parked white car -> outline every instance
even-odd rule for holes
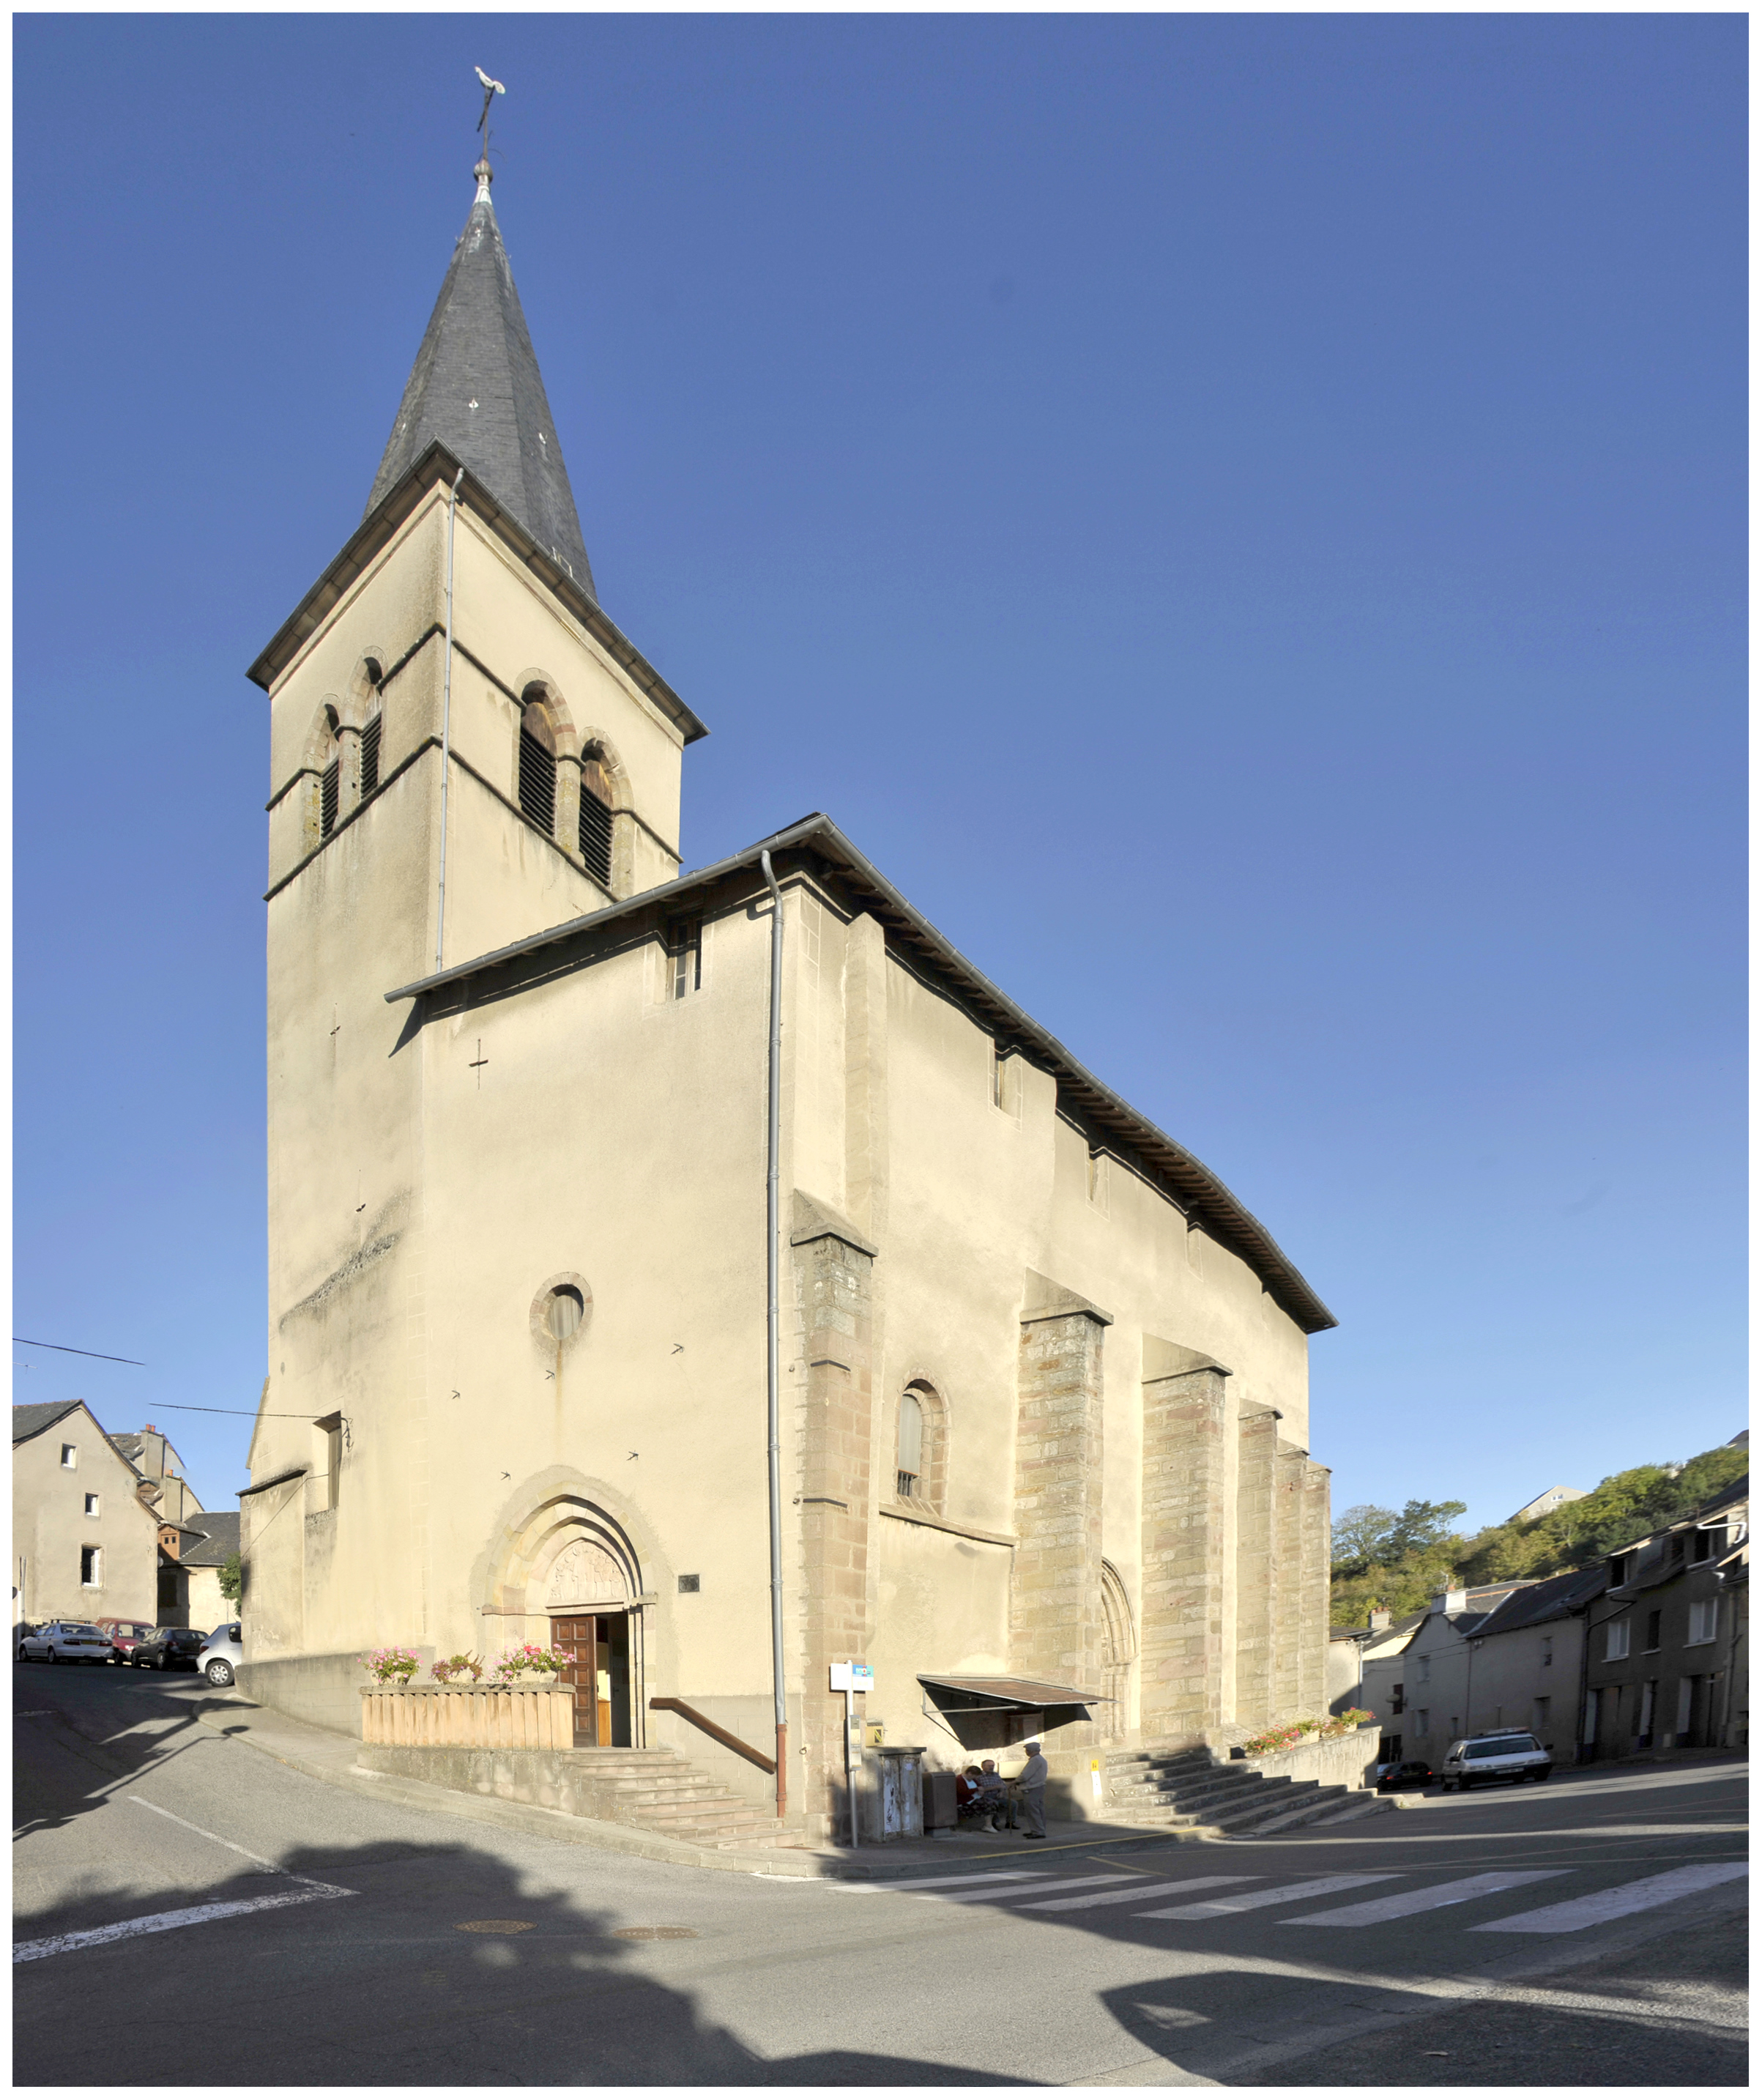
[[[243,1661],[240,1621],[215,1629],[198,1653],[196,1667],[211,1685],[230,1686],[235,1680],[236,1670]]]
[[[88,1623],[69,1621],[50,1622],[24,1635],[20,1644],[20,1661],[54,1662],[69,1661],[95,1661],[109,1664],[118,1659],[109,1631]]]
[[[1443,1790],[1468,1791],[1472,1786],[1498,1780],[1515,1783],[1546,1780],[1552,1770],[1552,1757],[1531,1733],[1505,1732],[1457,1741],[1450,1746],[1439,1776]]]

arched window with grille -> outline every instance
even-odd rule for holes
[[[368,657],[363,662],[359,680],[371,696],[372,712],[361,730],[359,752],[359,796],[363,801],[376,792],[380,780],[381,743],[382,718],[379,689],[384,675],[377,659]]]
[[[924,1469],[925,1423],[923,1404],[916,1392],[909,1389],[900,1397],[896,1442],[896,1493],[902,1501],[917,1498]]]
[[[589,743],[583,752],[579,819],[579,849],[588,871],[603,884],[610,885],[612,858],[613,788],[604,749],[597,744]]]
[[[548,836],[554,834],[557,781],[557,767],[554,733],[543,701],[530,697],[524,704],[518,740],[518,787],[519,805],[523,813]]]

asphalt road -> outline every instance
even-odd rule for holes
[[[840,1884],[677,1868],[374,1802],[302,1776],[192,1719],[192,1682],[98,1668],[15,1669],[15,2078],[20,2085],[1735,2085],[1747,2082],[1742,2023],[1745,1767],[1733,1762],[1614,1769],[1265,1841],[1050,1851],[1007,1838],[982,1878],[967,1860],[928,1886]]]

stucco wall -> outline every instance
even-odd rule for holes
[[[108,1442],[93,1417],[83,1407],[13,1449],[13,1619],[41,1622],[59,1617],[118,1617],[156,1624],[157,1525],[136,1498],[136,1476]],[[99,1546],[100,1581],[95,1586],[81,1585],[81,1548]],[[60,1462],[63,1445],[73,1446],[77,1462],[70,1471]],[[90,1493],[99,1497],[99,1515],[85,1515],[85,1499]]]

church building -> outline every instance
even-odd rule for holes
[[[477,190],[357,528],[250,668],[269,698],[267,1373],[241,1509],[248,1681],[256,1697],[355,1732],[366,1652],[390,1646],[488,1660],[528,1641],[570,1654],[579,1749],[676,1748],[821,1836],[836,1830],[848,1745],[837,1665],[866,1664],[860,1754],[920,1745],[930,1766],[1042,1734],[1056,1775],[1107,1747],[1223,1741],[1230,1732],[1324,1711],[1328,1474],[1310,1454],[1306,1339],[1334,1321],[1268,1232],[1210,1170],[1121,1099],[961,955],[827,815],[809,814],[717,864],[683,871],[681,769],[706,726],[601,607],[560,444],[480,161]],[[782,1767],[728,1755],[703,1722]]]

